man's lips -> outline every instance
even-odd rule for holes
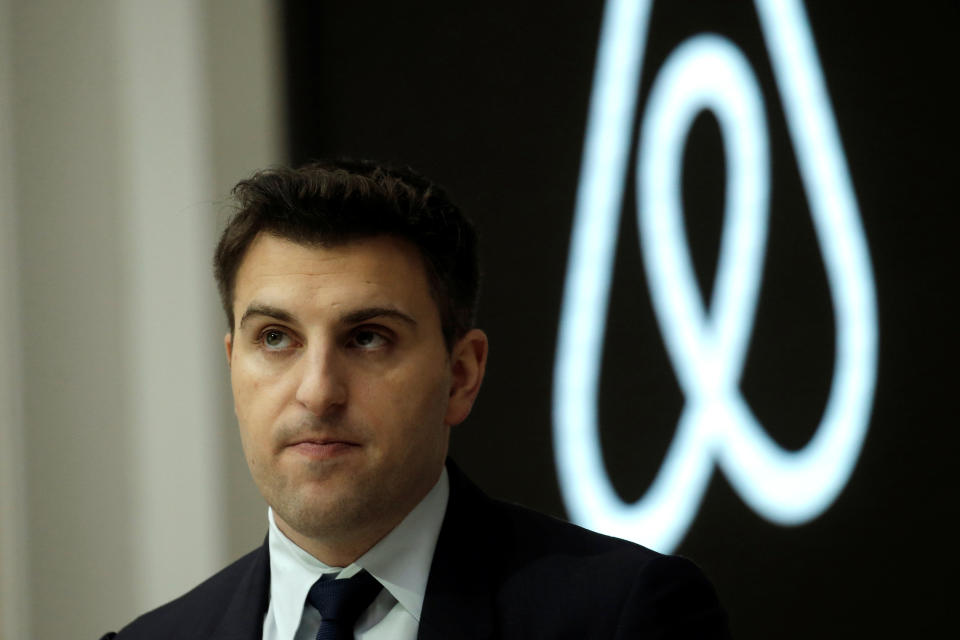
[[[301,455],[314,459],[328,459],[349,453],[359,448],[359,443],[346,440],[333,438],[303,438],[294,440],[286,448],[292,450]]]

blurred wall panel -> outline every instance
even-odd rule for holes
[[[11,147],[13,118],[10,109],[12,90],[10,57],[12,33],[8,25],[9,1],[0,0],[0,638],[30,638],[23,585],[28,579],[28,570],[24,555],[27,536],[23,431],[21,392],[21,360],[20,319],[18,315],[19,277],[18,254],[16,240],[16,201],[12,176],[13,151]]]
[[[276,117],[274,19],[268,2],[68,2],[0,3],[0,292],[2,296],[0,364],[3,452],[0,461],[0,559],[3,637],[94,637],[185,591],[264,535],[264,509],[245,474],[234,428],[222,348],[223,327],[209,265],[218,225],[216,213],[227,187],[255,167],[282,161]]]
[[[91,621],[104,619],[114,610],[128,610],[136,603],[138,578],[129,571],[134,565],[132,459],[128,372],[130,352],[123,319],[122,276],[124,268],[117,230],[122,229],[119,82],[115,70],[117,39],[114,9],[106,2],[84,3],[16,3],[11,11],[15,179],[18,204],[24,406],[29,578],[26,588],[33,638],[95,632]],[[46,610],[58,610],[60,616],[43,615]]]

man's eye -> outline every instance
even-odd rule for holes
[[[353,339],[353,343],[357,346],[364,349],[375,349],[384,346],[387,342],[386,338],[374,331],[368,330],[361,330],[354,333]]]
[[[292,345],[292,341],[288,335],[280,330],[271,329],[264,332],[261,337],[262,342],[265,347],[270,350],[280,350],[288,348]]]

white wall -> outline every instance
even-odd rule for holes
[[[230,410],[221,342],[223,327],[209,266],[222,200],[231,184],[258,167],[282,161],[277,16],[268,0],[0,1],[0,437],[0,638],[93,637],[180,593],[259,540],[264,532],[264,509],[245,473]]]

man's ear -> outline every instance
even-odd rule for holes
[[[488,339],[484,332],[474,328],[457,341],[451,352],[451,365],[452,377],[445,423],[451,426],[461,423],[469,414],[480,389],[484,374],[488,351]]]
[[[227,363],[229,367],[232,362],[232,332],[228,332],[225,336],[224,341]]]

